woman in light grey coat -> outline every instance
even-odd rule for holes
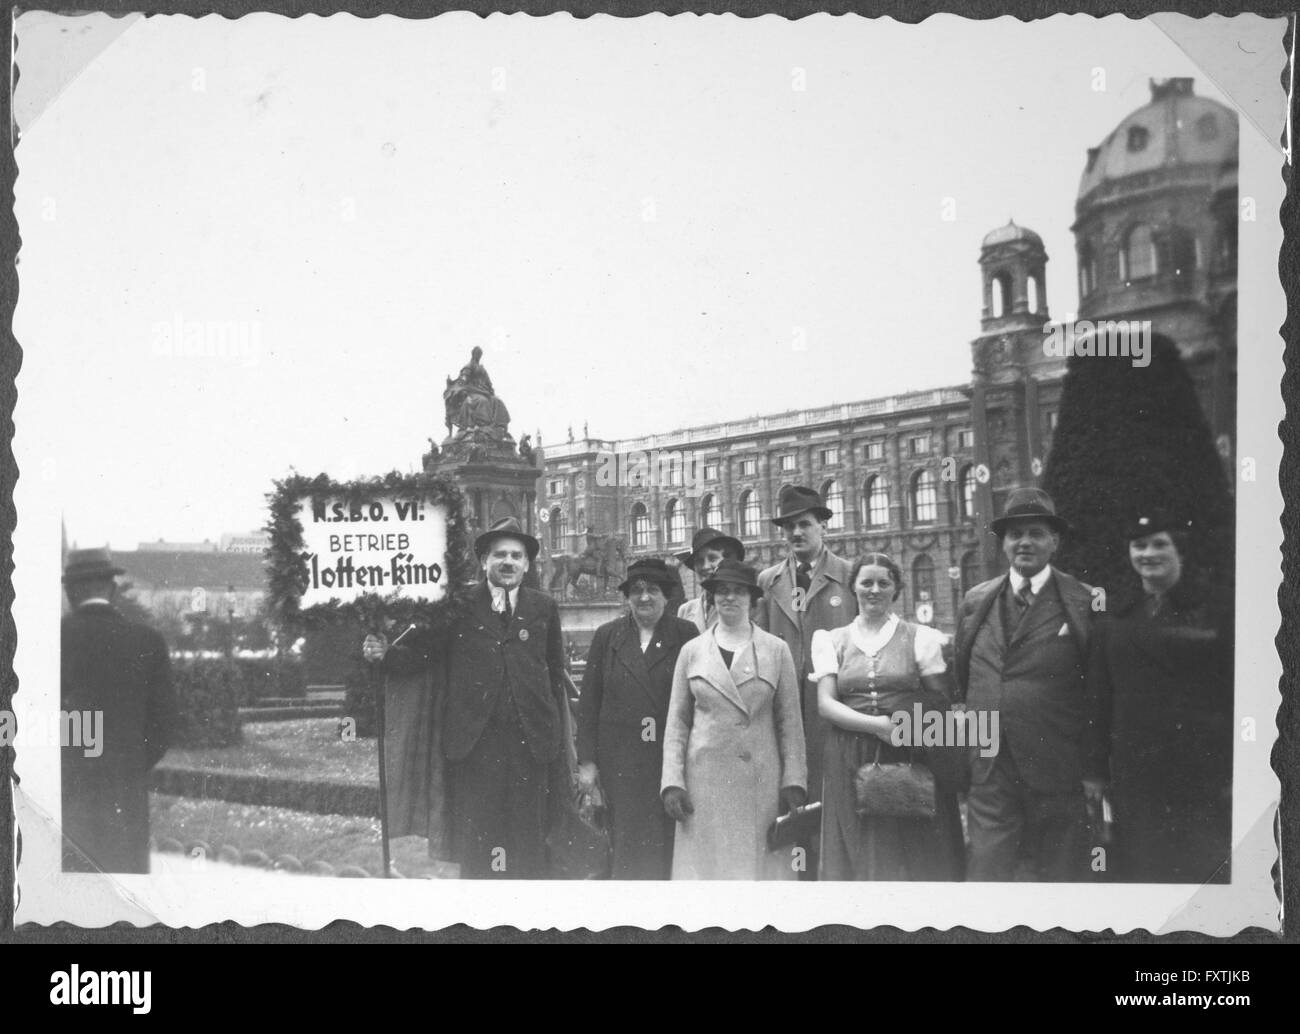
[[[672,871],[673,879],[797,879],[801,860],[797,848],[768,852],[765,832],[778,815],[806,801],[806,759],[798,684],[790,651],[783,641],[752,624],[751,609],[761,592],[754,569],[727,559],[704,584],[719,617],[716,627],[683,645],[677,661],[664,738],[662,795],[667,813],[677,822]]]

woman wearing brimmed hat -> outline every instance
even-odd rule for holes
[[[682,604],[678,611],[678,617],[692,621],[701,633],[717,623],[717,614],[707,603],[707,593],[702,584],[716,569],[723,560],[744,561],[745,551],[743,544],[737,539],[713,528],[706,527],[699,529],[693,538],[691,550],[675,555],[681,564],[694,573],[701,590],[697,597]]]
[[[1107,783],[1115,824],[1115,862],[1108,874],[1120,882],[1201,883],[1230,880],[1233,723],[1233,652],[1230,590],[1204,585],[1189,563],[1190,521],[1153,509],[1133,520],[1125,529],[1131,563],[1141,581],[1141,592],[1115,593],[1093,640],[1088,688],[1096,707],[1084,762],[1093,797]]]
[[[797,879],[801,852],[768,852],[765,832],[780,813],[795,808],[806,800],[806,760],[798,688],[792,656],[783,641],[757,627],[751,618],[754,603],[762,594],[754,568],[725,559],[703,584],[719,616],[716,626],[683,646],[675,669],[664,742],[662,794],[665,809],[677,823],[672,871],[673,879]]]
[[[620,588],[629,604],[629,613],[597,628],[588,654],[579,707],[577,742],[580,782],[585,790],[600,785],[607,808],[613,854],[611,877],[615,879],[669,879],[674,832],[659,797],[663,739],[673,674],[682,645],[697,635],[694,625],[666,613],[667,599],[677,582],[662,559],[648,558],[633,561]]]

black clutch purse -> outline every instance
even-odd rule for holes
[[[817,837],[820,831],[822,802],[817,801],[797,808],[792,811],[780,816],[769,826],[766,837],[768,851],[777,851]]]

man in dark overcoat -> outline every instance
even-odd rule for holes
[[[61,744],[61,786],[64,870],[81,872],[148,873],[149,818],[148,789],[150,772],[167,750],[177,714],[167,647],[158,632],[127,620],[113,605],[120,568],[114,565],[107,549],[70,550],[62,581],[72,610],[63,617],[61,629],[61,728],[82,733]],[[92,743],[87,731],[98,730],[97,741]]]
[[[521,581],[539,552],[539,541],[523,532],[517,520],[510,518],[497,522],[475,540],[475,549],[486,578],[472,593],[469,611],[443,636],[413,634],[390,650],[381,636],[368,636],[362,649],[368,661],[382,658],[388,673],[410,673],[414,664],[432,667],[442,751],[446,761],[452,855],[464,878],[534,879],[547,877],[546,835],[552,819],[549,785],[564,762],[561,707],[566,706],[564,649],[558,609],[550,595],[524,586]]]
[[[832,511],[825,506],[819,493],[808,487],[788,486],[780,491],[777,514],[771,521],[780,529],[788,545],[788,557],[762,571],[757,581],[764,594],[755,608],[755,624],[782,639],[791,651],[800,692],[806,748],[808,800],[819,801],[822,797],[822,772],[827,724],[818,711],[816,688],[808,678],[812,671],[811,643],[814,632],[846,626],[858,615],[857,599],[849,580],[853,563],[833,553],[824,541]],[[800,874],[803,880],[815,879],[819,869],[819,838],[813,837],[801,843],[807,853],[808,867]]]
[[[1085,879],[1089,870],[1081,748],[1090,717],[1085,678],[1092,618],[1092,590],[1050,564],[1066,526],[1046,491],[1030,488],[1011,491],[1002,516],[991,523],[1010,565],[1008,572],[970,589],[960,606],[955,653],[959,694],[970,710],[998,712],[999,733],[996,753],[986,757],[979,746],[970,747],[971,784],[968,796],[968,881],[997,881],[1026,877],[1047,882]]]

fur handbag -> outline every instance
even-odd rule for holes
[[[933,819],[936,810],[934,776],[930,769],[923,765],[910,762],[895,762],[883,764],[879,761],[881,745],[878,741],[874,760],[859,767],[854,776],[854,784],[856,811],[860,816]]]

